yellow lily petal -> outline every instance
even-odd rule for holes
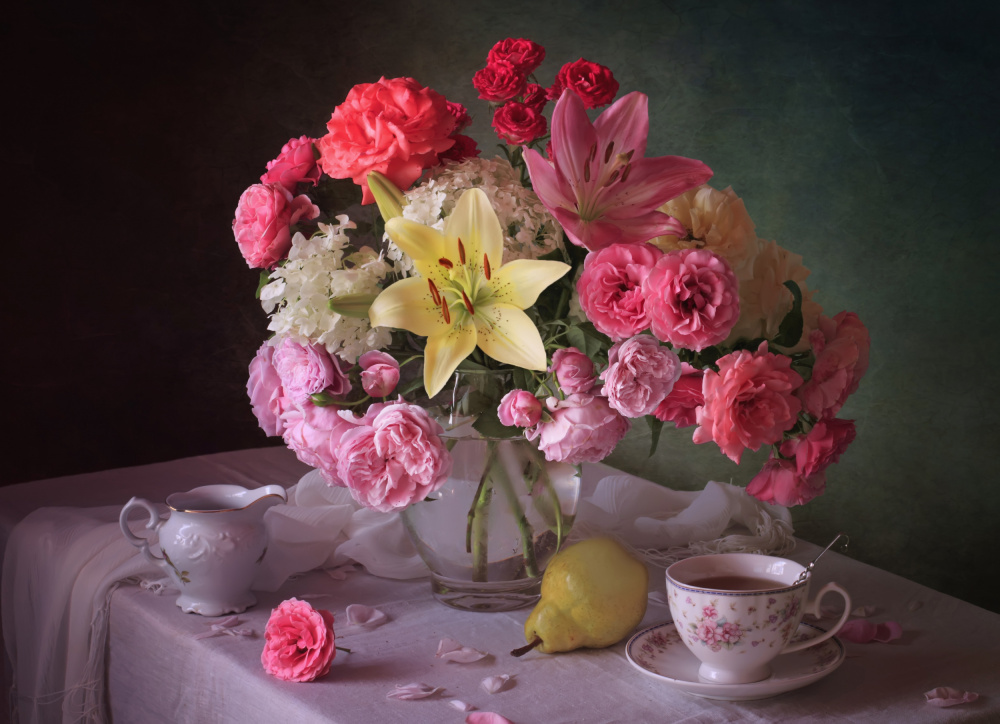
[[[446,384],[457,367],[477,347],[477,329],[470,316],[448,328],[446,332],[428,337],[424,353],[424,387],[429,397],[436,395]]]
[[[482,272],[484,254],[488,257],[491,268],[496,269],[501,266],[503,258],[504,239],[503,230],[487,195],[481,189],[475,188],[463,193],[445,224],[445,234],[449,240],[461,238],[466,254],[466,264],[474,274]]]
[[[369,308],[369,318],[373,327],[380,326],[404,329],[421,336],[429,336],[442,333],[451,327],[444,320],[440,307],[436,305],[429,291],[428,279],[420,277],[411,277],[396,282],[381,292]]]
[[[550,285],[565,275],[572,268],[563,262],[538,260],[518,259],[507,263],[493,273],[491,284],[495,298],[498,302],[510,304],[520,309],[525,309],[535,304],[540,293]]]
[[[536,326],[522,310],[514,306],[506,304],[495,304],[477,311],[475,318],[478,337],[478,346],[488,355],[497,361],[531,370],[544,371],[546,367],[546,357],[543,343]]]
[[[390,180],[379,172],[371,171],[367,177],[368,187],[374,197],[379,209],[380,213],[385,221],[402,215],[402,208],[405,203],[405,197],[400,189]]]
[[[446,273],[439,263],[440,258],[447,258],[446,237],[431,227],[401,217],[397,217],[386,222],[386,231],[394,243],[413,260],[414,266],[420,275],[434,279],[437,284]]]

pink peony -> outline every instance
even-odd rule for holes
[[[634,418],[653,413],[670,392],[681,373],[681,363],[673,351],[661,345],[650,335],[638,335],[623,342],[616,343],[609,351],[609,367],[600,375],[604,382],[604,393],[612,407],[626,417]]]
[[[661,257],[643,283],[643,292],[653,334],[658,338],[673,345],[698,351],[723,341],[739,318],[740,308],[737,277],[723,258],[707,250],[687,249],[672,252]]]
[[[556,101],[566,89],[572,90],[582,99],[586,108],[593,109],[609,104],[616,96],[619,86],[610,69],[602,65],[582,59],[565,64],[560,70],[553,85],[548,92],[549,98]]]
[[[593,361],[585,354],[575,347],[556,350],[553,354],[550,370],[555,376],[561,390],[567,395],[578,393],[588,393],[593,388],[597,381]]]
[[[240,198],[233,223],[233,232],[242,254],[251,268],[262,268],[269,269],[286,257],[291,245],[291,227],[301,219],[315,219],[321,211],[304,195],[294,196],[281,184],[255,184],[244,191]]]
[[[848,397],[857,390],[861,379],[868,369],[870,341],[868,330],[854,312],[840,312],[832,320],[824,316],[819,316],[818,327],[810,334],[810,342],[816,358],[811,377],[801,389],[799,395],[807,412],[816,417],[831,416],[838,413]]]
[[[648,328],[650,323],[643,290],[643,282],[663,255],[658,249],[647,243],[632,244],[613,244],[601,250],[588,254],[585,260],[583,272],[577,282],[577,290],[581,306],[588,318],[599,331],[617,341],[631,337]]]
[[[321,172],[317,164],[313,146],[314,140],[305,135],[297,139],[290,139],[282,148],[278,157],[267,164],[267,171],[261,178],[261,184],[278,183],[290,191],[294,191],[298,183],[304,182],[315,186],[321,176]]]
[[[328,611],[315,609],[308,603],[293,597],[283,602],[272,611],[265,628],[265,643],[261,658],[264,669],[269,674],[285,681],[308,682],[325,675],[329,672],[336,653],[333,615]]]
[[[822,493],[825,488],[825,475],[821,474],[807,477],[800,475],[794,461],[772,457],[765,464],[762,469],[750,482],[746,488],[748,494],[766,503],[788,506],[805,504]]]
[[[831,465],[836,463],[856,437],[856,429],[853,421],[834,418],[829,418],[818,421],[807,434],[786,440],[779,446],[782,456],[795,460],[797,472],[804,476],[811,476],[822,473]]]
[[[718,360],[719,372],[705,370],[703,383],[704,405],[697,410],[697,427],[692,439],[696,443],[716,442],[724,454],[738,463],[744,449],[758,450],[761,446],[775,443],[781,439],[784,432],[794,426],[802,405],[793,392],[802,384],[802,379],[791,367],[791,358],[767,352],[767,342],[763,342],[756,353],[740,350],[726,355]]]
[[[703,371],[685,362],[681,362],[681,374],[671,391],[653,413],[660,420],[666,422],[673,422],[678,429],[696,424],[696,412],[698,407],[704,404],[704,398],[702,393]]]
[[[537,427],[526,435],[530,440],[538,439],[539,449],[544,453],[547,460],[578,464],[585,462],[599,462],[611,453],[630,428],[629,421],[612,408],[606,398],[582,394],[574,394],[563,400],[551,397],[545,402],[552,421],[539,423]]]
[[[344,487],[344,482],[337,476],[337,465],[341,439],[348,433],[365,424],[362,418],[357,418],[349,412],[339,410],[332,406],[321,407],[308,403],[299,407],[292,406],[283,412],[281,420],[284,427],[282,435],[286,445],[294,452],[299,460],[306,464],[318,469],[328,484]]]
[[[280,378],[273,365],[274,348],[266,342],[261,345],[249,367],[249,376],[246,388],[252,408],[262,430],[269,436],[281,435],[285,429],[280,416],[283,410],[289,403],[285,400]]]
[[[497,108],[494,114],[492,124],[499,138],[509,144],[516,145],[528,144],[546,134],[547,126],[545,118],[541,112],[526,104],[515,101],[510,101]]]
[[[491,64],[500,61],[506,61],[510,63],[521,73],[526,76],[538,68],[545,56],[545,48],[530,40],[522,39],[507,38],[496,43],[487,55],[487,62]]]
[[[404,191],[428,168],[438,163],[438,155],[451,147],[455,141],[450,137],[457,123],[443,96],[409,78],[382,79],[375,83],[355,85],[343,103],[337,107],[327,125],[328,133],[316,142],[323,171],[334,178],[351,178],[362,188],[364,205],[375,200],[366,181],[369,172],[378,171]]]
[[[379,351],[370,351],[360,355],[359,362],[362,369],[361,376],[362,387],[367,394],[373,397],[385,397],[394,391],[400,378],[399,362],[389,354]]]
[[[350,382],[341,369],[336,359],[331,357],[322,345],[314,344],[302,345],[290,338],[284,338],[274,354],[273,363],[286,393],[297,406],[310,402],[310,396],[324,391],[335,397],[345,396],[351,389]]]
[[[479,98],[491,102],[505,102],[522,94],[526,84],[526,75],[510,62],[505,60],[493,61],[475,73],[472,80],[473,85],[479,93]]]
[[[351,431],[342,438],[338,453],[337,474],[360,504],[381,512],[400,510],[434,492],[446,481],[451,470],[452,460],[440,437],[442,429],[421,407],[400,402],[386,405],[379,410],[369,425]]]
[[[540,421],[542,410],[542,402],[530,392],[520,389],[516,389],[507,393],[502,399],[498,408],[498,416],[501,423],[506,426],[533,427]]]

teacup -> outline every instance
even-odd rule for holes
[[[812,600],[808,600],[810,576],[798,581],[805,567],[788,559],[756,554],[730,553],[697,556],[674,563],[666,571],[667,598],[676,629],[687,648],[702,662],[697,672],[701,680],[723,684],[750,683],[768,678],[771,672],[770,663],[776,656],[808,648],[835,635],[850,616],[851,602],[848,593],[836,583],[827,583]],[[819,616],[820,602],[829,591],[843,596],[845,607],[839,621],[829,630],[811,638],[792,641],[804,613]]]

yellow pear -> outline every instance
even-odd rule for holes
[[[536,647],[543,653],[566,652],[582,647],[603,648],[619,642],[637,626],[645,614],[647,602],[648,574],[646,567],[613,539],[600,537],[584,540],[562,550],[551,559],[543,575],[540,600],[526,621],[524,631],[528,645],[510,652],[517,657]]]

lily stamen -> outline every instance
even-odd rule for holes
[[[460,290],[463,302],[466,308],[470,315],[475,315],[474,307],[466,294],[464,290]]]
[[[624,183],[626,181],[632,167],[630,163],[625,165],[625,166],[621,176],[620,181]]]
[[[465,249],[463,244],[459,237],[457,240],[460,264],[464,265],[466,264]]]
[[[441,306],[443,318],[446,324],[451,324],[451,318],[447,300],[442,297],[441,302]]]
[[[441,305],[441,296],[436,286],[432,280],[428,278],[428,283],[431,294],[434,301],[435,305]]]
[[[610,141],[608,145],[605,152],[604,158],[604,162],[607,164],[610,160],[613,153],[614,145],[614,141]]]
[[[450,260],[445,257],[441,257],[438,261],[439,264],[445,268],[451,270],[454,265]]]
[[[489,281],[491,278],[491,269],[489,261],[488,255],[484,253],[484,272],[486,280]]]

